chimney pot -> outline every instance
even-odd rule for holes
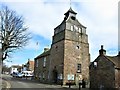
[[[48,48],[44,48],[44,52],[48,51],[50,49]]]
[[[101,49],[99,51],[99,55],[106,55],[106,50],[103,49],[103,45],[101,45]]]

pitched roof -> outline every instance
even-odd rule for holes
[[[66,15],[70,12],[74,14],[78,14],[74,11],[73,11],[71,7],[70,8],[64,15]]]
[[[71,20],[71,18],[70,18],[65,21],[71,23],[72,23],[81,27],[85,28],[86,30],[86,27],[80,23],[77,19],[75,20]]]
[[[120,55],[115,56],[111,56],[101,55],[103,56],[108,60],[112,62],[115,66],[116,69],[120,69]],[[100,55],[90,64],[90,67],[93,63],[93,62],[97,62],[99,60],[97,58],[102,56]]]
[[[50,55],[50,50],[49,50],[45,52],[44,52],[35,58],[36,59],[49,55]]]
[[[23,66],[16,65],[12,65],[11,68],[19,68]]]
[[[119,68],[120,70],[120,56],[119,55],[117,56],[106,56],[109,60],[115,64],[116,68]]]

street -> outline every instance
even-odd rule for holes
[[[10,87],[13,88],[63,88],[59,85],[55,85],[43,84],[38,81],[28,79],[24,78],[19,78],[13,77],[9,75],[2,75],[2,78],[6,80],[6,81],[10,83]]]
[[[39,81],[32,80],[23,78],[19,78],[13,77],[10,75],[4,75],[3,73],[2,77],[4,81],[5,80],[6,81],[8,86],[6,86],[12,89],[13,88],[19,88],[17,89],[23,88],[27,88],[25,89],[30,88],[28,89],[33,88],[31,89],[35,88],[33,89],[37,88],[41,89],[40,88],[43,90],[44,88],[47,89],[54,89],[58,90],[59,89],[63,90],[67,90],[70,88],[59,85],[53,85],[40,83]],[[73,89],[72,87],[71,89]]]

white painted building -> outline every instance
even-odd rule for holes
[[[10,74],[13,74],[13,72],[18,73],[20,69],[21,66],[17,65],[12,65],[10,69]]]

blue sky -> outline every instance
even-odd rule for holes
[[[28,32],[30,32],[32,36],[32,38],[30,41],[27,46],[22,49],[18,50],[13,54],[11,56],[8,60],[13,61],[11,62],[6,62],[7,65],[17,64],[21,65],[26,63],[28,59],[34,60],[35,57],[43,52],[44,47],[49,47],[51,46],[52,38],[54,32],[54,28],[61,23],[64,18],[64,14],[70,7],[70,0],[0,0],[0,6],[2,5],[6,5],[11,9],[17,12],[17,14],[22,15],[25,19],[25,23],[29,28]],[[89,48],[91,57],[91,61],[92,61],[98,56],[99,52],[98,52],[102,44],[108,53],[105,54],[113,56],[118,54],[118,0],[73,0],[75,1],[71,0],[71,6],[74,11],[77,12],[77,18],[81,24],[82,22],[82,24],[87,27],[87,31],[89,43]],[[36,45],[37,41],[40,44]]]

